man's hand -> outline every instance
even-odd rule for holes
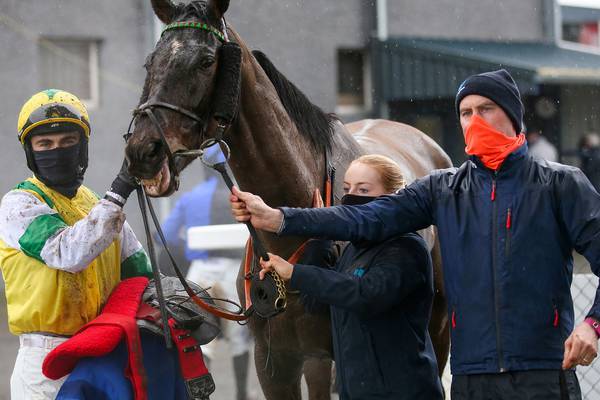
[[[118,195],[116,196],[111,196],[108,192],[105,196],[105,200],[106,199],[113,202],[123,207],[125,202],[131,193],[133,191],[137,188],[138,184],[134,178],[128,173],[128,163],[126,159],[124,159],[121,167],[119,172],[109,188],[109,192]]]
[[[232,210],[232,214],[238,222],[250,222],[255,228],[271,232],[277,232],[283,220],[283,214],[280,210],[269,207],[260,197],[248,192],[243,192],[234,186],[230,197],[230,201]]]
[[[269,260],[265,262],[261,257],[260,262],[262,269],[259,273],[260,279],[264,279],[265,274],[271,271],[275,271],[284,281],[290,280],[293,272],[294,266],[285,260],[278,256],[268,252]]]
[[[574,367],[577,365],[588,366],[597,356],[598,342],[598,338],[593,328],[585,322],[579,324],[565,342],[565,349],[562,367],[564,369],[569,369]]]
[[[128,168],[129,164],[128,160],[125,157],[124,159],[119,172],[118,173],[117,178],[129,185],[135,190],[139,184],[133,176],[129,174]]]

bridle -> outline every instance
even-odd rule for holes
[[[172,152],[166,138],[165,133],[154,111],[157,107],[173,111],[199,123],[206,121],[196,113],[183,107],[162,101],[146,101],[133,110],[133,115],[128,128],[127,132],[124,136],[126,143],[132,134],[131,129],[136,119],[142,115],[146,115],[158,131],[161,143],[166,153],[171,181],[175,185],[174,190],[177,190],[179,185],[179,172],[176,165],[176,159],[181,157],[194,159],[202,156],[204,149],[213,145],[209,142],[203,141],[199,150],[184,149]],[[223,43],[229,43],[227,31],[227,25],[224,18],[221,18],[222,31],[206,23],[198,22],[175,22],[168,25],[163,29],[161,36],[167,31],[179,29],[197,29],[206,31],[214,35],[217,39]],[[217,130],[214,137],[219,141],[223,141],[222,137],[227,127],[217,118]]]
[[[275,272],[269,272],[264,280],[258,279],[258,273],[254,270],[255,262],[259,257],[265,260],[270,259],[254,227],[249,222],[245,222],[251,238],[247,247],[245,270],[246,309],[232,302],[239,310],[231,311],[206,302],[203,298],[199,297],[187,283],[170,252],[149,198],[146,194],[142,184],[138,188],[138,199],[146,232],[148,246],[162,319],[168,321],[167,310],[160,282],[160,271],[158,267],[148,221],[146,206],[149,210],[151,217],[177,276],[191,300],[202,308],[218,317],[239,322],[248,319],[253,312],[264,318],[269,318],[278,314],[284,310],[287,302],[285,284]],[[229,189],[233,187],[234,183],[226,168],[230,153],[230,149],[223,138],[235,118],[239,104],[240,74],[238,67],[237,76],[227,76],[224,82],[234,82],[219,89],[219,82],[222,77],[218,76],[215,93],[220,94],[225,100],[218,97],[212,100],[215,104],[212,116],[216,122],[214,130],[207,140],[201,137],[201,144],[198,150],[179,150],[173,153],[169,148],[165,133],[155,113],[156,108],[161,108],[176,112],[192,120],[201,123],[205,121],[194,112],[179,106],[160,101],[145,102],[135,109],[125,139],[128,140],[132,133],[131,128],[137,117],[146,115],[159,133],[162,144],[165,149],[171,177],[177,188],[179,180],[176,168],[176,159],[182,157],[195,159],[199,157],[204,164],[220,173]],[[191,28],[209,31],[223,42],[222,51],[230,44],[227,38],[225,21],[222,20],[224,30],[221,32],[207,24],[195,22],[180,22],[168,25],[162,32],[173,29]],[[211,165],[203,156],[206,149],[218,144],[225,155],[225,160]],[[330,169],[326,154],[327,175],[325,192],[328,204],[332,204],[332,180],[335,171]],[[227,54],[222,52],[222,56],[235,53],[234,44],[237,48],[238,65],[241,61],[241,51],[237,44],[231,43]],[[299,259],[305,247],[304,243],[291,257],[295,260]],[[167,346],[170,346],[170,334],[167,326],[164,332]],[[256,300],[250,302],[252,296]]]

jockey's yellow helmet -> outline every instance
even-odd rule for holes
[[[57,89],[46,89],[35,94],[24,104],[19,114],[17,130],[18,130],[18,140],[24,145],[27,138],[36,133],[45,133],[56,131],[65,130],[65,128],[75,128],[79,130],[84,134],[86,139],[89,139],[90,133],[90,127],[89,116],[86,108],[82,102],[74,95],[66,91]]]

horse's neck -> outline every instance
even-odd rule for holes
[[[311,205],[314,188],[322,189],[324,180],[324,152],[318,153],[308,139],[300,134],[284,108],[271,82],[247,50],[244,55],[245,61],[242,67],[242,83],[239,116],[229,135],[232,151],[230,166],[241,189],[249,191],[260,196],[270,206],[289,206],[306,207]],[[276,240],[273,236],[263,235],[269,249],[287,250],[286,241]]]

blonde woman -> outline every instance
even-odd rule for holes
[[[440,382],[437,373],[437,365],[428,330],[433,294],[432,264],[425,242],[416,232],[396,236],[381,243],[367,242],[352,242],[347,245],[333,270],[307,265],[292,265],[277,255],[269,254],[270,260],[261,262],[261,276],[274,269],[284,280],[290,281],[291,288],[330,306],[335,359],[341,400],[357,399],[434,400],[442,398]],[[380,196],[394,194],[404,186],[404,179],[399,167],[392,159],[379,155],[365,155],[352,162],[345,175],[343,205],[363,205]],[[239,198],[250,195],[239,192],[240,196],[232,196],[234,210],[246,206]]]

